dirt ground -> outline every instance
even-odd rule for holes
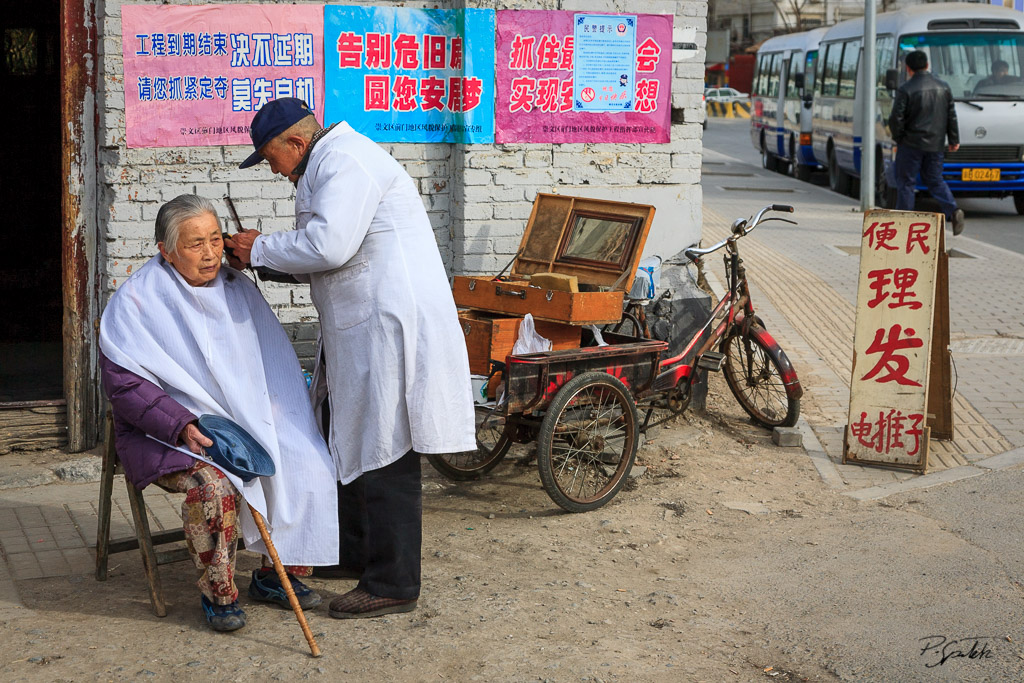
[[[516,463],[515,452],[483,480],[456,484],[443,479],[424,462],[423,592],[416,612],[370,620],[336,621],[325,614],[328,599],[353,587],[350,581],[311,581],[325,597],[325,605],[308,615],[324,656],[313,660],[291,612],[248,601],[246,572],[259,564],[255,555],[241,553],[239,586],[249,625],[234,634],[213,634],[202,620],[191,568],[187,563],[161,567],[170,614],[161,620],[152,615],[137,554],[118,554],[107,582],[99,584],[89,575],[19,582],[18,589],[26,609],[3,614],[4,654],[0,662],[0,678],[10,681],[149,680],[270,680],[331,679],[409,681],[830,680],[826,644],[804,646],[798,633],[777,637],[778,616],[758,598],[759,556],[764,548],[815,543],[800,528],[859,504],[825,489],[803,450],[774,447],[768,432],[749,423],[719,376],[714,376],[706,414],[687,413],[652,431],[636,462],[648,469],[604,508],[585,514],[562,513],[543,492],[535,466]]]

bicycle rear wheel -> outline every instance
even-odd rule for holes
[[[503,406],[495,407],[475,406],[477,450],[468,452],[444,454],[427,454],[427,459],[436,470],[450,479],[462,481],[476,479],[494,469],[506,455],[512,444],[511,429],[505,416],[502,411]]]
[[[725,355],[725,362],[722,369],[730,389],[737,400],[754,421],[768,428],[779,426],[789,427],[795,425],[799,416],[799,399],[790,398],[787,393],[779,366],[769,349],[754,335],[735,333],[726,338],[722,343],[722,351]]]

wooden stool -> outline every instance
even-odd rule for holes
[[[105,441],[100,488],[96,552],[96,580],[106,581],[109,554],[139,549],[148,581],[150,597],[154,614],[159,617],[165,617],[167,613],[157,566],[189,558],[187,548],[180,548],[158,552],[154,550],[154,546],[184,541],[184,529],[151,532],[142,492],[126,479],[126,486],[136,532],[136,538],[127,537],[111,540],[109,536],[111,515],[113,480],[115,473],[124,473],[115,449],[112,413],[107,412],[105,430]]]

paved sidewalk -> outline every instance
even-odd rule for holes
[[[951,348],[955,362],[954,441],[932,440],[928,474],[923,476],[898,471],[841,464],[843,434],[847,418],[862,216],[853,201],[822,188],[762,170],[726,155],[705,149],[704,244],[709,244],[726,237],[734,217],[751,214],[769,202],[793,203],[798,227],[769,222],[744,239],[740,247],[752,286],[755,307],[795,364],[805,391],[803,406],[806,449],[823,457],[814,461],[827,483],[850,492],[866,490],[869,497],[895,486],[926,486],[954,475],[944,473],[953,470],[963,475],[984,473],[986,464],[1019,463],[1024,443],[1024,321],[1018,312],[1024,305],[1024,292],[1018,287],[999,287],[999,283],[1020,282],[1024,256],[966,238],[947,236],[947,248],[953,249],[950,265]],[[712,275],[721,277],[721,259],[707,259]],[[729,216],[723,215],[720,206],[729,206]]]

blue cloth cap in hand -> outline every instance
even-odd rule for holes
[[[274,463],[267,451],[242,427],[229,419],[206,413],[198,419],[198,428],[201,433],[212,441],[213,445],[205,449],[206,454],[212,462],[245,482],[250,481],[258,476],[273,476],[276,470]]]

